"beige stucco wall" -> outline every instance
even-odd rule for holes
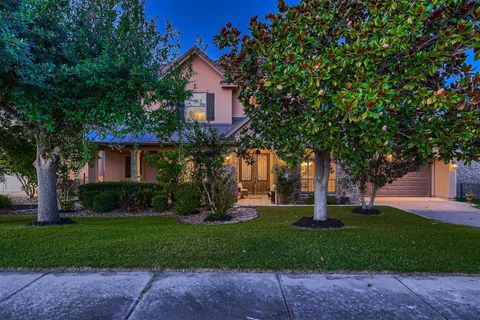
[[[432,166],[432,197],[435,197],[449,199],[454,199],[456,195],[456,179],[455,168],[450,164],[445,164],[443,161],[435,160]]]
[[[104,181],[130,181],[130,178],[125,178],[125,157],[130,154],[129,152],[105,151],[105,157],[106,155],[105,161],[106,165],[105,166],[105,174]]]
[[[194,73],[191,78],[188,88],[190,90],[201,93],[215,93],[215,120],[210,123],[232,124],[232,88],[224,88],[220,85],[223,78],[217,71],[203,59],[197,56],[196,55],[192,62],[192,69]]]
[[[240,102],[239,97],[239,90],[235,90],[232,95],[232,99],[233,99],[232,104],[233,110],[232,109],[232,114],[235,118],[236,117],[244,116],[244,108],[242,103]]]

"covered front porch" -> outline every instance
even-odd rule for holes
[[[145,146],[139,147],[125,146],[121,148],[101,148],[98,152],[96,159],[89,163],[87,167],[82,170],[79,177],[82,183],[88,183],[114,181],[152,182],[155,182],[156,171],[153,167],[149,166],[145,158],[147,153],[153,154],[159,152],[160,148],[153,146]]]

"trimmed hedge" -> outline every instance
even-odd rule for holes
[[[94,198],[101,193],[106,192],[110,193],[114,198],[116,209],[121,207],[128,210],[136,210],[151,206],[151,202],[154,194],[159,188],[158,184],[153,183],[133,182],[100,182],[98,183],[90,183],[79,186],[79,197],[84,207],[93,210]]]
[[[176,188],[173,193],[173,211],[178,214],[183,215],[190,215],[195,213],[200,206],[200,197],[201,193],[198,185],[194,183],[182,183]]]
[[[348,204],[349,200],[349,198],[347,197],[339,197],[332,195],[327,195],[327,203],[328,205],[341,204]],[[305,204],[308,205],[313,205],[314,203],[314,198],[313,194],[311,195],[309,195],[305,201]]]
[[[103,213],[112,211],[117,208],[116,202],[114,194],[113,194],[109,192],[102,192],[100,193],[99,193],[93,197],[92,206],[92,211],[100,213]]]
[[[154,211],[159,212],[163,212],[167,210],[168,208],[168,198],[166,195],[160,194],[161,195],[156,195],[156,196],[152,198],[152,202]]]
[[[4,195],[0,195],[0,209],[7,209],[12,207],[13,205],[12,201],[9,197]]]

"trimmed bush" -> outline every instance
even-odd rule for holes
[[[134,212],[143,209],[151,207],[152,205],[153,192],[148,190],[140,190],[133,193],[124,193],[120,194],[119,200],[119,204],[121,208],[127,211]]]
[[[4,195],[0,195],[0,209],[7,209],[12,207],[12,201],[9,197]]]
[[[157,195],[152,198],[152,202],[154,211],[159,212],[163,212],[167,210],[168,208],[168,198],[166,195],[160,194],[161,195]]]
[[[84,207],[93,210],[93,201],[94,197],[103,192],[109,192],[115,197],[115,204],[117,208],[121,207],[125,209],[134,211],[151,206],[151,202],[154,194],[159,188],[158,184],[153,183],[131,182],[102,182],[98,183],[92,183],[79,186],[79,197]]]
[[[117,208],[117,207],[114,194],[113,194],[109,192],[101,192],[94,196],[93,199],[92,207],[92,211],[100,213],[103,213],[112,211]]]
[[[327,195],[327,203],[328,205],[337,204],[344,204],[348,203],[348,198],[344,197],[341,197],[341,199],[337,198],[337,196],[331,195]],[[306,198],[305,203],[307,205],[313,205],[314,203],[314,195],[312,194]]]
[[[190,215],[196,212],[200,205],[201,192],[197,184],[193,183],[182,183],[174,190],[173,195],[174,200],[173,209],[174,212],[181,215]]]

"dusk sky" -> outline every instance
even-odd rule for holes
[[[216,59],[221,55],[221,51],[216,48],[213,42],[213,38],[227,22],[232,22],[233,25],[243,31],[247,31],[249,23],[251,17],[257,15],[263,19],[267,13],[277,11],[276,5],[277,0],[195,0],[147,0],[147,15],[152,18],[157,18],[159,27],[163,27],[166,17],[180,33],[180,40],[182,48],[180,53],[182,53],[195,44],[195,40],[197,36],[202,38],[207,47],[207,53],[211,58]],[[469,56],[469,62],[474,64],[476,71],[480,71],[480,61],[473,61],[473,56]],[[300,2],[300,0],[287,0],[288,5],[295,4]]]
[[[166,17],[181,34],[182,53],[195,44],[196,36],[200,36],[208,46],[207,53],[211,58],[216,59],[222,54],[215,46],[213,42],[213,37],[220,32],[221,28],[228,22],[232,22],[233,25],[243,31],[248,29],[249,22],[251,17],[257,15],[263,19],[267,13],[276,11],[276,6],[277,0],[197,0],[147,0],[147,13],[150,17],[154,17],[158,18],[158,26],[162,28]],[[288,0],[287,4],[294,4],[300,2],[297,0]]]

